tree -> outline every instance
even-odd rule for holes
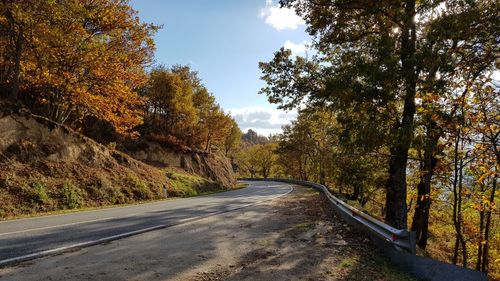
[[[2,62],[9,66],[8,80],[3,82],[11,87],[11,97],[17,96],[18,88],[23,92],[22,98],[34,111],[38,111],[50,119],[58,123],[65,123],[70,117],[75,120],[88,116],[95,116],[112,124],[118,133],[126,135],[133,135],[133,128],[142,122],[141,109],[143,101],[135,90],[146,83],[146,76],[144,68],[152,59],[154,47],[152,36],[158,27],[140,22],[134,10],[124,1],[114,0],[84,3],[76,0],[60,2],[44,0],[33,3],[25,2],[5,1],[0,4],[3,12],[2,30],[11,30],[7,33],[11,38],[15,32],[19,42],[12,42],[5,53]]]
[[[16,3],[16,1],[3,1],[0,5],[0,64],[2,68],[0,75],[1,92],[7,97],[13,100],[17,100],[21,82],[21,59],[26,43],[26,34],[30,32],[34,24],[31,18],[41,3],[34,1],[23,1]]]
[[[147,113],[156,133],[170,134],[185,140],[188,136],[189,128],[195,125],[198,116],[193,101],[193,86],[190,80],[178,73],[164,67],[157,67],[151,71],[149,85],[146,91],[147,105]]]
[[[283,0],[282,5],[294,8],[306,21],[309,33],[315,38],[314,47],[319,53],[309,61],[303,58],[290,59],[291,53],[283,49],[276,53],[274,59],[268,63],[261,63],[262,77],[268,84],[261,92],[267,94],[270,102],[277,103],[283,108],[296,107],[305,101],[310,106],[327,106],[335,111],[344,112],[359,107],[372,113],[370,119],[383,121],[383,129],[390,125],[383,141],[388,148],[388,178],[386,184],[386,222],[398,228],[407,228],[406,177],[409,150],[414,137],[417,89],[421,82],[420,78],[427,74],[438,85],[450,77],[437,78],[437,71],[432,72],[432,65],[437,62],[425,58],[429,51],[440,53],[433,47],[449,44],[450,57],[464,56],[464,66],[476,68],[476,55],[468,56],[475,46],[485,51],[479,54],[487,54],[491,65],[491,49],[495,44],[494,24],[499,20],[495,17],[495,4],[491,1],[472,3],[433,1],[395,1],[383,4],[371,1],[340,1],[333,0],[305,1]],[[439,73],[445,73],[450,64],[442,63],[438,69]],[[473,26],[474,33],[462,32]],[[456,46],[465,47],[466,51],[458,50]],[[453,33],[455,39],[449,40]],[[445,10],[440,3],[445,3]]]
[[[207,89],[201,86],[195,94],[193,98],[194,105],[197,111],[198,119],[198,123],[195,127],[193,137],[195,145],[202,146],[206,151],[210,151],[211,146],[214,144],[220,147],[225,146],[224,143],[230,133],[232,124],[230,116],[226,115],[220,107],[215,101],[215,97],[209,93]]]
[[[491,245],[492,218],[495,207],[495,198],[497,196],[497,187],[499,175],[500,161],[500,152],[498,147],[500,143],[500,109],[498,105],[500,102],[500,92],[497,84],[488,77],[482,77],[471,87],[474,94],[469,118],[477,124],[474,128],[474,136],[479,137],[472,152],[479,160],[472,163],[471,171],[479,188],[476,204],[474,206],[479,213],[479,229],[476,241],[477,245],[477,256],[475,269],[485,272],[489,271],[489,252]]]
[[[495,38],[499,34],[492,23],[499,20],[495,17],[495,5],[490,1],[479,1],[472,3],[444,2],[445,12],[436,17],[431,15],[429,20],[423,20],[428,26],[424,30],[419,48],[418,57],[420,61],[421,74],[419,84],[419,95],[422,102],[419,108],[419,124],[424,127],[425,137],[422,144],[423,151],[420,178],[417,203],[411,229],[417,232],[418,245],[425,249],[428,236],[428,219],[431,200],[431,183],[434,173],[439,161],[438,156],[441,152],[439,142],[444,136],[446,129],[455,118],[460,107],[460,100],[466,99],[471,85],[482,74],[489,71],[495,59],[494,50]],[[489,19],[487,22],[481,19]]]
[[[242,133],[236,121],[232,118],[231,119],[231,128],[225,139],[224,144],[224,151],[226,156],[232,158],[233,154],[234,154],[241,144]]]
[[[210,112],[207,118],[208,122],[207,121],[207,126],[208,130],[207,130],[205,150],[210,152],[211,145],[214,144],[218,146],[218,147],[222,147],[226,138],[229,134],[231,129],[231,117],[227,115],[222,111],[218,105]]]
[[[215,98],[201,82],[196,73],[186,66],[175,65],[169,68],[161,66],[152,69],[148,86],[144,91],[144,95],[147,100],[145,111],[147,118],[148,128],[155,136],[156,140],[165,140],[170,144],[183,144],[210,152],[212,146],[223,147],[226,139],[230,134],[232,124],[230,116],[225,113],[217,103]]]
[[[265,144],[256,144],[248,147],[239,152],[237,156],[237,162],[238,166],[242,168],[244,174],[249,174],[252,178],[260,174],[261,177],[266,178],[270,177],[275,166],[276,156],[273,151],[276,149],[276,144],[270,142]]]
[[[298,178],[310,178],[326,185],[327,177],[329,173],[332,153],[331,148],[337,141],[337,137],[335,131],[335,119],[331,112],[317,108],[304,111],[300,111],[297,120],[285,127],[283,134],[278,136],[278,147],[277,152],[281,157],[282,163],[289,174],[293,174]]]

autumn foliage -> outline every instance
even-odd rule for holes
[[[146,136],[153,135],[162,135],[172,140],[172,144],[178,143],[208,151],[214,146],[224,149],[226,153],[230,151],[238,139],[230,136],[240,132],[238,126],[230,116],[224,112],[216,102],[215,98],[201,82],[196,73],[186,66],[177,65],[170,68],[161,66],[153,69],[150,74],[148,86],[143,91],[146,100],[145,115],[145,124],[143,132]]]
[[[133,135],[135,126],[142,123],[142,106],[144,102],[136,90],[147,82],[145,66],[152,61],[154,46],[152,36],[158,27],[140,22],[135,12],[125,1],[115,0],[82,1],[74,0],[61,2],[57,1],[22,0],[24,1],[3,1],[0,5],[0,63],[2,71],[0,75],[0,83],[3,96],[15,101],[21,101],[36,113],[43,115],[58,123],[76,122],[88,116],[93,116],[111,123],[119,134]]]
[[[29,109],[32,113],[44,116],[58,124],[66,124],[86,132],[94,131],[93,137],[104,142],[115,141],[122,138],[137,137],[142,132],[146,138],[175,146],[192,146],[209,151],[213,145],[227,149],[234,123],[216,102],[214,97],[202,84],[196,73],[186,66],[156,67],[146,70],[152,64],[155,47],[153,35],[161,27],[142,22],[127,1],[117,0],[64,1],[42,0],[2,1],[0,7],[0,97]]]

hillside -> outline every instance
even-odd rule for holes
[[[235,182],[230,172],[223,164],[221,169],[216,168],[222,160],[217,160],[216,156],[193,154],[188,160],[186,155],[178,155],[172,151],[167,159],[165,154],[156,154],[156,161],[162,162],[161,167],[150,165],[133,158],[124,153],[100,144],[64,126],[56,126],[49,120],[26,113],[21,115],[0,113],[0,218],[4,218],[35,213],[86,207],[96,207],[117,204],[132,203],[164,198],[163,187],[167,187],[169,196],[191,196],[207,192],[230,188]],[[182,167],[177,163],[169,164],[169,160],[174,158],[183,159],[182,163],[190,163]]]
[[[159,167],[170,167],[203,177],[219,183],[225,186],[233,186],[237,183],[233,174],[233,170],[229,159],[216,152],[211,153],[190,149],[183,151],[166,148],[158,143],[149,141],[142,141],[140,145],[128,146],[125,150],[127,154],[143,162]]]

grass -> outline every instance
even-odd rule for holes
[[[24,213],[13,215],[8,215],[0,208],[0,221],[15,219],[21,219],[53,215],[60,215],[85,211],[89,211],[112,208],[117,208],[162,201],[171,200],[177,197],[187,197],[204,195],[227,191],[227,189],[221,187],[215,183],[198,176],[186,173],[178,170],[168,168],[164,171],[167,175],[172,185],[168,190],[171,197],[166,199],[145,199],[129,202],[120,202],[118,201],[114,204],[108,204],[100,206],[85,206],[82,201],[84,196],[83,191],[76,186],[73,181],[65,181],[61,191],[64,204],[64,209],[41,211],[35,211],[32,209]],[[47,194],[46,185],[40,181],[35,181],[25,187],[30,191],[33,201],[38,204],[50,203],[51,200]],[[147,197],[143,194],[147,192],[146,183],[132,174],[125,175],[129,182],[129,186],[136,195],[140,197]],[[115,190],[110,181],[104,177],[100,177],[100,185],[94,189],[99,197],[111,196],[104,191]],[[247,184],[240,183],[233,189],[247,188]]]
[[[340,267],[343,268],[350,268],[357,264],[358,262],[358,260],[354,257],[346,257],[348,258],[344,258],[339,264]]]
[[[170,181],[171,186],[169,187],[168,192],[173,195],[177,197],[188,197],[202,195],[224,190],[225,189],[221,187],[216,183],[206,179],[200,176],[190,174],[171,168],[165,169],[166,174]]]
[[[233,189],[233,190],[245,188],[249,186],[249,184],[245,183],[237,183],[237,184]]]
[[[116,208],[120,208],[137,205],[157,202],[173,200],[177,199],[179,197],[169,197],[171,198],[158,199],[146,200],[129,203],[117,204],[100,206],[90,207],[83,207],[71,209],[63,209],[51,211],[30,213],[26,214],[22,214],[14,216],[6,216],[2,217],[1,214],[2,210],[0,208],[0,221],[3,221],[17,219],[25,219],[39,217],[57,215],[61,215],[74,213],[88,211],[92,211],[106,209]],[[222,192],[225,190],[220,191],[204,192],[198,195],[205,195]]]
[[[386,258],[367,253],[344,253],[344,255],[335,267],[330,268],[326,274],[337,277],[338,279],[345,280],[377,280],[400,281],[416,281],[418,279],[410,274],[402,271],[390,263]]]
[[[141,201],[130,203],[99,206],[91,207],[83,207],[71,209],[62,209],[51,211],[22,214],[14,216],[7,216],[0,219],[0,221],[10,220],[17,219],[23,219],[39,217],[57,215],[69,214],[74,213],[86,211],[91,211],[105,209],[118,208],[130,206],[156,202],[168,200],[172,200],[173,198],[167,199],[161,199]]]
[[[294,230],[295,229],[299,231],[304,232],[308,230],[313,228],[314,224],[315,223],[309,222],[303,222],[305,223],[301,223],[294,226]]]
[[[255,240],[254,243],[254,244],[262,247],[266,247],[270,245],[269,244],[270,242],[268,240],[264,239],[257,239],[259,240]]]

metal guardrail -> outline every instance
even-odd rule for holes
[[[345,221],[349,223],[355,227],[371,236],[374,236],[382,240],[382,241],[400,251],[405,251],[415,255],[416,249],[416,243],[415,234],[404,229],[396,229],[376,219],[353,207],[331,194],[329,190],[324,186],[316,183],[304,181],[277,178],[261,179],[246,178],[241,180],[266,181],[274,181],[298,184],[311,187],[321,192],[325,195],[332,205]]]
[[[331,194],[325,186],[315,183],[289,179],[273,178],[261,179],[247,178],[239,180],[264,181],[272,181],[289,183],[311,187],[323,193],[327,198],[333,207],[342,218],[347,223],[368,235],[376,246],[396,265],[402,270],[413,273],[417,277],[424,280],[439,281],[445,280],[464,281],[486,281],[487,277],[485,273],[435,260],[430,258],[416,255],[416,241],[414,232],[410,232],[404,229],[396,229],[374,218],[351,206]]]

